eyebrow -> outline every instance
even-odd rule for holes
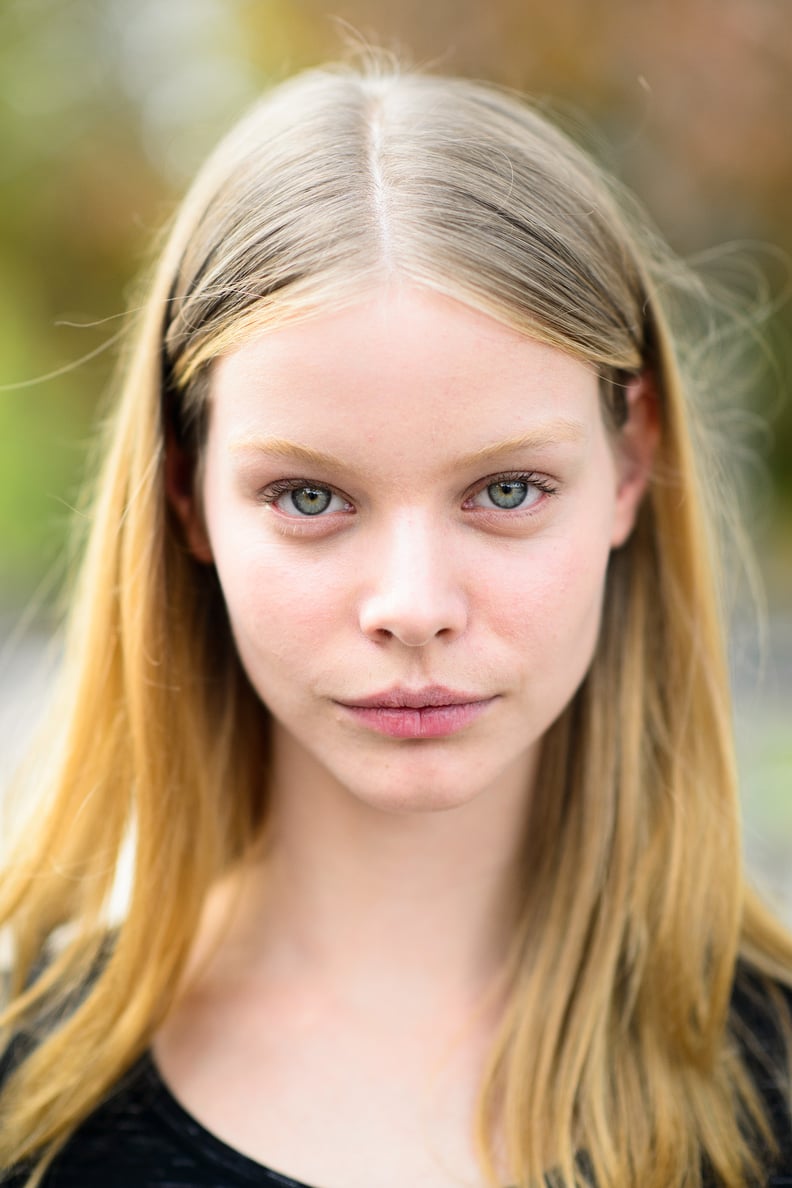
[[[487,462],[502,455],[524,449],[538,450],[563,444],[581,442],[587,437],[586,429],[582,422],[565,418],[537,426],[529,431],[483,447],[450,463],[449,470],[462,469]],[[328,469],[340,469],[353,472],[357,469],[336,456],[281,438],[261,438],[254,435],[247,435],[232,441],[231,451],[236,454],[255,452],[286,460]]]

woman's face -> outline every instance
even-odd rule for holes
[[[508,781],[528,779],[541,737],[571,699],[590,663],[597,639],[608,555],[629,533],[644,484],[643,445],[623,450],[610,439],[602,420],[595,369],[449,299],[418,288],[395,286],[348,310],[260,334],[213,366],[209,427],[199,504],[171,492],[196,556],[216,566],[242,663],[271,716],[282,777],[327,781],[374,807],[399,811],[453,807]]]

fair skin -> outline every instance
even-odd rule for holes
[[[209,1129],[254,1159],[317,1188],[437,1188],[480,1183],[470,1133],[475,1090],[497,1018],[496,978],[508,943],[515,880],[542,735],[575,693],[596,646],[607,558],[630,534],[657,438],[653,404],[645,381],[631,385],[629,423],[616,443],[603,422],[594,368],[448,298],[410,286],[390,286],[358,306],[257,335],[214,365],[202,489],[194,493],[170,457],[168,491],[196,558],[217,567],[241,661],[272,717],[271,832],[263,856],[210,900],[196,975],[154,1044],[157,1062],[176,1095]],[[418,692],[429,687],[456,691],[464,709],[360,711],[359,701],[387,691]]]

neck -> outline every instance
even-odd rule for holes
[[[356,1009],[404,1010],[410,1002],[423,1014],[445,1009],[454,998],[465,1009],[491,987],[503,965],[513,928],[518,886],[518,862],[532,773],[524,764],[464,804],[440,811],[385,812],[349,794],[302,752],[294,754],[283,738],[275,747],[268,833],[259,855],[218,892],[210,909],[223,938],[220,945],[226,969],[312,982]]]

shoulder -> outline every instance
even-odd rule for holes
[[[2,1091],[15,1068],[23,1061],[35,1045],[30,1032],[26,1029],[20,1027],[14,1030],[0,1030],[0,1093]],[[0,1010],[5,1010],[8,1005],[10,996],[11,977],[7,970],[1,970],[0,975]]]
[[[100,936],[92,959],[78,975],[70,977],[66,983],[56,983],[29,1013],[24,1014],[16,1026],[0,1032],[0,1091],[12,1073],[40,1043],[44,1041],[59,1024],[80,1006],[101,973],[111,952],[114,936],[112,932]],[[34,962],[25,980],[25,990],[31,988],[57,956],[57,949],[48,945]],[[0,1013],[12,1006],[13,973],[8,968],[0,968]]]
[[[738,968],[733,990],[730,1013],[730,1031],[739,1048],[747,1069],[761,1097],[781,1155],[774,1161],[779,1178],[771,1178],[770,1185],[792,1184],[792,985],[776,980],[742,963]]]
[[[768,1075],[788,1065],[790,1057],[789,1045],[792,1038],[792,983],[785,983],[763,974],[744,963],[739,963],[735,977],[730,1008],[730,1025],[734,1036],[743,1049],[750,1063],[767,1067]]]

